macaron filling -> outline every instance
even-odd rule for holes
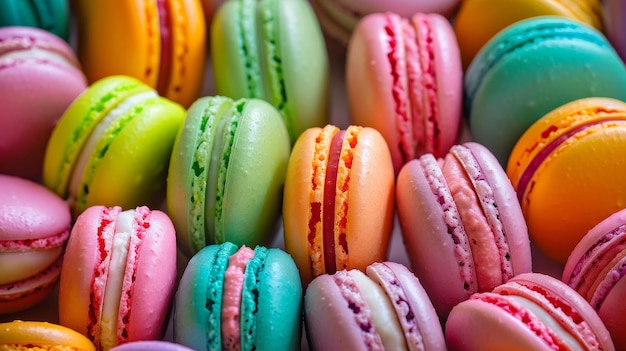
[[[15,36],[17,37],[8,38],[0,41],[0,66],[10,65],[20,60],[34,59],[57,64],[63,66],[76,68],[78,65],[76,58],[70,56],[68,52],[63,50],[59,50],[57,46],[51,44],[28,36]]]
[[[626,275],[626,255],[623,254],[626,249],[626,224],[622,224],[605,234],[582,255],[576,264],[569,277],[564,277],[569,286],[573,288],[580,294],[587,299],[596,310],[599,310],[604,300],[613,287]],[[599,264],[599,262],[610,262],[606,265]]]
[[[258,245],[254,250],[254,256],[249,260],[245,271],[245,275],[243,285],[241,301],[241,315],[240,319],[241,327],[241,341],[242,349],[249,350],[253,350],[257,348],[257,333],[258,315],[257,315],[261,290],[261,279],[260,275],[264,268],[269,254],[269,249]]]
[[[323,246],[325,269],[328,274],[333,274],[336,270],[335,243],[335,215],[337,175],[345,131],[341,130],[334,135],[331,143],[325,180],[324,189],[323,222],[322,226],[323,230]]]
[[[59,279],[63,257],[59,256],[53,263],[49,265],[42,271],[18,281],[14,280],[13,282],[5,283],[0,284],[0,305],[5,304],[12,304],[19,299],[24,299],[48,289],[51,289],[55,286]],[[5,269],[6,265],[0,264]]]
[[[221,320],[222,346],[222,350],[238,350],[242,349],[241,336],[241,327],[240,318],[241,314],[242,294],[247,263],[254,257],[254,251],[246,246],[243,246],[229,258],[228,266],[224,274],[224,278],[222,299]]]
[[[434,197],[441,206],[442,218],[447,228],[451,243],[454,245],[454,251],[455,257],[458,261],[459,273],[464,284],[463,288],[466,292],[467,296],[478,291],[476,275],[471,248],[458,210],[454,199],[448,187],[447,182],[437,161],[431,153],[421,156],[418,160],[426,178]]]
[[[156,91],[150,90],[146,90],[132,95],[125,98],[120,101],[109,111],[101,118],[87,138],[83,147],[74,164],[73,170],[71,171],[68,201],[73,208],[85,206],[89,190],[89,185],[94,172],[98,165],[99,161],[103,159],[114,140],[124,127],[128,123],[140,114],[142,110],[136,107],[142,104],[148,100],[158,98]]]
[[[159,72],[157,86],[157,91],[162,95],[166,95],[169,86],[172,68],[172,61],[173,45],[171,15],[169,9],[169,2],[172,0],[156,0],[156,4],[158,16],[160,39],[160,57]]]

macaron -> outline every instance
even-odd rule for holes
[[[118,1],[114,2],[88,1],[76,1],[76,13],[78,38],[77,53],[90,84],[111,75],[125,75],[133,77],[156,89],[160,95],[187,107],[200,96],[205,75],[207,31],[202,6],[200,0],[158,0],[154,1]]]
[[[475,293],[489,291],[519,274],[531,271],[531,259],[530,242],[524,218],[514,190],[504,170],[489,150],[475,141],[453,146],[444,158],[437,159],[431,154],[426,154],[406,164],[398,175],[396,189],[397,212],[403,238],[412,268],[431,298],[440,318],[444,320],[452,308]]]
[[[211,56],[216,94],[236,98],[259,98],[269,102],[278,109],[283,117],[292,142],[307,128],[326,125],[328,119],[329,97],[329,65],[325,43],[318,21],[308,1],[304,0],[235,0],[225,2],[215,14],[211,28]]]
[[[325,274],[318,276],[308,285],[304,298],[304,314],[306,331],[310,350],[446,350],[442,328],[434,308],[418,279],[408,268],[401,264],[393,262],[376,262],[368,266],[364,272],[359,270],[340,270],[331,275]]]
[[[0,235],[0,304],[0,314],[11,313],[26,309],[40,302],[56,288],[61,270],[63,252],[70,233],[71,217],[69,207],[63,200],[40,184],[26,179],[0,174]]]
[[[98,350],[108,350],[120,344],[133,341],[162,339],[173,301],[176,279],[176,239],[173,225],[166,213],[143,206],[124,211],[119,207],[92,206],[85,211],[76,219],[68,241],[61,273],[59,293],[59,319],[61,325],[76,330],[93,341]]]
[[[173,323],[174,341],[196,350],[300,350],[302,327],[302,287],[296,266],[292,258],[281,249],[258,246],[253,249],[246,246],[239,247],[231,242],[205,247],[191,258],[182,276],[176,295]]]
[[[130,342],[116,346],[110,351],[144,351],[148,350],[157,351],[193,351],[193,349],[187,347],[182,345],[171,342],[158,340],[153,340],[149,341],[138,341]]]
[[[179,246],[188,257],[210,244],[230,242],[240,245],[255,246],[259,244],[269,244],[275,235],[281,209],[283,185],[290,152],[289,136],[279,112],[271,104],[259,99],[243,99],[235,100],[221,96],[201,97],[189,108],[183,125],[176,138],[169,167],[167,183],[167,208],[177,230]]]
[[[87,351],[95,351],[96,349],[93,343],[83,335],[78,332],[66,327],[53,323],[33,321],[24,321],[16,320],[16,321],[0,323],[0,349],[5,350],[25,351],[32,350],[64,350]]]
[[[395,13],[403,17],[408,18],[418,12],[425,13],[435,13],[440,14],[448,18],[452,18],[461,2],[460,0],[402,0],[390,1],[368,0],[349,0],[345,1],[319,0],[311,1],[319,20],[322,28],[327,35],[345,45],[348,43],[354,29],[359,21],[364,17],[373,13],[379,13],[390,12]]]
[[[626,17],[626,3],[620,0],[604,0],[602,3],[603,5],[604,31],[608,39],[614,47],[622,59],[626,61],[626,25],[624,20]]]
[[[622,155],[626,150],[626,103],[618,100],[605,98],[584,98],[565,104],[542,117],[527,130],[515,145],[507,167],[507,173],[515,189],[528,226],[531,239],[541,251],[554,261],[564,264],[576,245],[589,230],[605,218],[626,206],[626,185],[623,180],[626,168]]]
[[[481,48],[494,36],[503,29],[516,22],[537,16],[557,16],[577,21],[600,30],[603,28],[602,0],[510,0],[506,1],[496,0],[463,0],[454,21],[454,27],[459,43],[464,68],[468,67]]]
[[[626,349],[626,336],[623,332],[626,325],[626,308],[623,302],[626,292],[626,279],[623,279],[626,265],[626,249],[624,237],[626,236],[626,209],[622,209],[604,219],[591,229],[580,241],[569,256],[562,275],[562,280],[584,297],[597,312],[609,331],[617,349]]]
[[[0,27],[9,26],[23,26],[39,28],[60,37],[66,41],[69,41],[70,27],[70,5],[69,0],[37,0],[33,1],[11,0],[3,0],[0,4]]]
[[[127,76],[110,76],[93,84],[77,97],[62,115],[52,132],[46,150],[43,168],[43,183],[70,203],[74,217],[92,205],[119,206],[128,210],[141,205],[160,206],[165,194],[167,171],[175,138],[184,120],[186,111],[182,106],[158,95],[156,91],[138,80]]]
[[[460,303],[453,308],[445,325],[445,336],[448,350],[479,351],[504,350],[598,350],[611,351],[615,349],[608,331],[597,314],[585,300],[571,288],[557,278],[539,273],[525,273],[517,276],[489,292],[474,294],[470,299]]]
[[[41,177],[46,146],[54,127],[65,110],[79,94],[86,89],[87,83],[76,57],[70,45],[52,33],[37,28],[12,26],[0,28],[0,105],[2,109],[0,116],[0,173],[13,175],[38,181]],[[1,4],[13,4],[17,1],[6,1]],[[0,9],[0,17],[7,13]],[[18,3],[30,4],[30,1]]]
[[[416,13],[408,19],[392,13],[377,13],[365,16],[356,27],[347,48],[346,67],[346,89],[352,124],[370,127],[379,130],[389,145],[396,174],[406,162],[427,153],[433,153],[437,157],[443,156],[457,141],[461,127],[463,92],[463,74],[457,42],[450,21],[439,14]]]
[[[310,128],[301,135],[293,147],[287,170],[283,200],[283,219],[285,248],[294,258],[305,286],[316,276],[324,273],[333,274],[336,270],[351,269],[365,269],[369,264],[386,259],[394,218],[394,173],[389,150],[383,136],[376,129],[351,125],[344,130],[330,124],[322,128]]]
[[[556,17],[540,17],[520,21],[502,30],[482,48],[466,72],[465,79],[465,106],[471,134],[474,140],[488,147],[505,166],[515,143],[532,124],[548,112],[566,103],[580,98],[600,96],[626,100],[626,66],[602,33],[577,21]]]

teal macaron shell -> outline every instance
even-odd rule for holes
[[[2,0],[0,3],[0,26],[23,26],[36,27],[50,32],[66,40],[69,40],[70,11],[69,0]]]
[[[221,96],[199,98],[188,110],[185,120],[174,145],[167,183],[167,203],[168,211],[177,229],[179,246],[186,255],[190,256],[209,244],[232,242],[238,245],[254,246],[269,243],[279,216],[287,164],[290,152],[289,136],[279,112],[270,104],[260,99],[233,99]]]
[[[280,111],[283,117],[292,142],[307,128],[326,125],[328,117],[329,83],[328,61],[323,35],[316,16],[307,0],[233,0],[223,4],[215,15],[211,28],[211,53],[216,90],[217,94],[237,98],[259,98],[268,101]]]
[[[243,284],[240,315],[241,331],[241,350],[300,350],[302,326],[301,321],[302,289],[298,271],[291,256],[280,249],[257,246],[254,250],[254,257],[247,263]],[[173,331],[174,341],[197,350],[222,350],[221,329],[221,303],[224,284],[224,276],[230,256],[238,250],[237,245],[228,242],[218,245],[209,245],[201,250],[191,258],[182,276],[175,298],[173,322]]]
[[[533,18],[517,22],[502,30],[481,49],[468,68],[465,79],[465,111],[469,119],[470,131],[474,140],[488,147],[502,164],[506,165],[509,155],[518,139],[526,129],[545,114],[566,103],[583,97],[610,97],[626,101],[626,67],[602,33],[581,23],[569,19],[545,16]]]

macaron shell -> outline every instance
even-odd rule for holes
[[[181,345],[166,341],[136,341],[119,345],[111,349],[110,351],[143,351],[147,350],[160,351],[193,351],[193,349]]]
[[[624,303],[624,296],[626,296],[626,279],[620,279],[607,295],[601,305],[598,311],[600,318],[606,326],[611,335],[613,342],[618,350],[626,349],[626,336],[623,332],[626,326],[626,322],[624,318],[626,314],[626,307]]]
[[[623,19],[626,15],[626,7],[623,1],[619,0],[605,0],[603,3],[604,32],[609,40],[623,59],[626,59],[626,35],[623,34],[626,32]]]
[[[516,142],[529,127],[544,115],[563,104],[580,98],[600,96],[626,100],[626,69],[623,63],[601,33],[574,21],[553,17],[542,17],[515,23],[486,44],[466,72],[466,106],[470,121],[470,130],[474,140],[488,147],[504,166]],[[536,39],[504,55],[496,62],[491,62],[490,58],[502,49],[502,44],[533,32],[534,30],[546,37],[542,40]],[[549,33],[562,30],[560,35]]]
[[[11,322],[0,323],[0,346],[12,347],[16,344],[33,347],[44,347],[56,346],[64,349],[66,348],[79,351],[95,351],[95,346],[85,337],[79,333],[69,328],[64,327],[60,325],[46,322],[26,321],[15,321]]]
[[[599,29],[602,27],[602,19],[599,1],[593,0],[574,1],[568,0],[564,1],[544,0],[516,0],[504,2],[497,0],[463,0],[454,22],[455,32],[458,38],[464,67],[467,68],[481,48],[502,29],[518,21],[537,16],[560,16],[576,20]],[[577,10],[578,6],[587,8],[592,11]]]
[[[33,1],[7,0],[2,2],[2,11],[0,11],[0,26],[22,26],[37,27],[50,32],[66,40],[69,40],[70,14],[70,5],[68,0],[39,0]]]
[[[18,282],[0,285],[0,315],[5,314],[23,311],[40,303],[51,294],[57,286],[62,264],[62,257],[59,257],[56,261],[49,265],[42,271],[32,276]]]
[[[364,342],[361,329],[355,321],[353,312],[334,281],[332,275],[323,274],[314,278],[312,282],[307,286],[304,298],[304,314],[307,339],[311,350],[367,350]]]

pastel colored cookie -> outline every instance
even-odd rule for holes
[[[203,83],[206,60],[206,25],[200,0],[158,0],[154,1],[76,1],[76,8],[78,43],[78,54],[88,80],[92,83],[111,75],[124,75],[133,77],[156,89],[160,95],[187,107],[200,96]]]
[[[342,1],[324,0],[313,0],[311,2],[315,9],[323,29],[326,34],[343,44],[347,44],[354,29],[359,21],[364,17],[373,13],[381,13],[390,12],[395,13],[403,17],[408,18],[418,12],[425,13],[439,13],[451,19],[461,1],[457,0],[394,0],[390,1],[372,0],[346,0]]]
[[[532,124],[548,112],[566,103],[580,98],[600,96],[626,100],[626,67],[602,33],[576,21],[558,17],[540,17],[517,22],[493,37],[479,53],[468,69],[465,76],[465,106],[473,139],[489,148],[504,166],[515,143]]]
[[[557,16],[575,20],[600,30],[603,29],[602,0],[509,0],[505,1],[499,0],[463,0],[457,15],[454,20],[454,26],[461,52],[463,67],[467,68],[482,47],[501,30],[518,21],[539,16]]]
[[[606,218],[593,227],[580,241],[569,256],[562,275],[562,280],[584,297],[597,312],[609,331],[617,349],[621,350],[626,349],[626,336],[623,332],[626,322],[626,307],[623,302],[626,295],[626,282],[624,278],[626,262],[626,247],[624,239],[626,235],[626,209],[622,209]]]
[[[445,350],[444,335],[437,315],[425,291],[417,278],[403,265],[393,262],[376,262],[368,266],[364,272],[357,270],[340,270],[331,275],[325,274],[316,277],[307,287],[304,299],[304,315],[309,346],[312,351],[319,350]]]
[[[294,145],[287,169],[283,202],[283,216],[285,248],[294,258],[305,286],[316,276],[344,269],[364,269],[373,262],[385,260],[393,223],[394,211],[394,172],[388,147],[382,135],[374,129],[366,127],[350,126],[341,130],[337,126],[328,125],[323,128],[311,128],[304,132]]]
[[[379,13],[366,16],[357,25],[347,48],[346,69],[346,88],[352,124],[366,126],[379,130],[389,145],[396,174],[406,162],[425,153],[432,153],[439,157],[443,156],[457,140],[461,125],[463,90],[463,76],[457,42],[449,21],[441,15],[417,13],[407,20],[393,13]]]
[[[57,285],[61,269],[63,251],[69,236],[71,219],[69,207],[63,200],[40,184],[21,178],[0,174],[0,268],[0,314],[11,313],[26,309],[40,302],[52,292]]]
[[[122,76],[110,76],[95,83],[77,97],[64,113],[52,132],[45,154],[43,180],[44,184],[70,203],[74,216],[93,205],[118,206],[127,209],[142,205],[160,206],[163,199],[166,185],[166,176],[175,137],[184,120],[185,110],[182,106],[158,95],[155,90],[133,78]]]
[[[92,206],[80,215],[73,226],[64,256],[59,291],[59,317],[61,325],[74,329],[92,340],[99,350],[108,350],[120,344],[141,340],[157,340],[163,337],[173,299],[176,279],[176,241],[174,228],[168,216],[164,212],[143,207],[124,211],[119,207]]]
[[[453,146],[445,157],[437,160],[432,154],[427,154],[406,164],[397,177],[396,198],[398,217],[411,266],[430,296],[440,318],[444,320],[452,308],[475,293],[489,291],[519,274],[531,271],[530,242],[524,218],[512,186],[504,170],[489,150],[477,143],[470,142]]]
[[[575,291],[561,281],[551,276],[538,273],[526,273],[517,276],[489,292],[474,294],[470,299],[460,303],[453,308],[445,325],[445,336],[448,350],[452,351],[461,350],[465,351],[526,350],[598,350],[611,351],[615,349],[608,331],[592,307]]]
[[[14,175],[35,180],[41,180],[42,166],[47,142],[55,125],[65,110],[72,102],[87,86],[86,80],[80,69],[80,65],[70,46],[60,38],[41,29],[28,27],[1,27],[0,32],[0,105],[2,109],[0,116],[0,173]],[[15,3],[17,1],[6,1],[1,4]],[[5,12],[0,9],[0,17]]]
[[[623,60],[626,60],[626,3],[620,0],[604,0],[603,3],[604,27],[604,31],[607,37]]]
[[[130,342],[116,346],[110,351],[145,351],[149,350],[154,351],[193,351],[193,349],[181,345],[166,341],[133,341],[135,342]]]
[[[37,350],[61,350],[84,351],[95,351],[96,349],[93,343],[85,336],[69,328],[56,324],[46,322],[26,321],[16,321],[0,323],[0,350],[26,351]]]
[[[293,259],[281,249],[258,246],[253,249],[245,246],[239,247],[231,243],[227,242],[219,245],[211,245],[204,248],[191,258],[184,272],[177,290],[173,320],[174,340],[195,350],[300,350],[302,326],[301,320],[302,290],[301,282]]]
[[[525,132],[515,146],[506,171],[515,189],[527,222],[531,239],[547,256],[563,264],[578,242],[591,228],[614,212],[626,207],[626,185],[623,180],[626,168],[621,156],[626,150],[626,103],[609,98],[586,98],[567,103],[542,117]]]
[[[0,4],[0,27],[9,26],[22,26],[35,27],[52,33],[68,41],[70,29],[70,0],[36,0],[32,1],[12,0],[3,0]]]
[[[179,247],[189,257],[207,245],[217,243],[232,242],[238,245],[268,244],[274,236],[282,199],[282,192],[290,149],[289,136],[279,113],[272,105],[260,99],[242,99],[235,101],[227,97],[216,96],[199,98],[190,108],[173,148],[167,184],[167,201],[168,211],[177,229]]]
[[[307,0],[235,0],[225,2],[215,14],[211,30],[211,54],[216,93],[233,98],[258,98],[266,100],[279,110],[283,117],[292,142],[306,129],[310,127],[322,126],[327,123],[329,102],[329,66],[325,42],[316,17]]]

